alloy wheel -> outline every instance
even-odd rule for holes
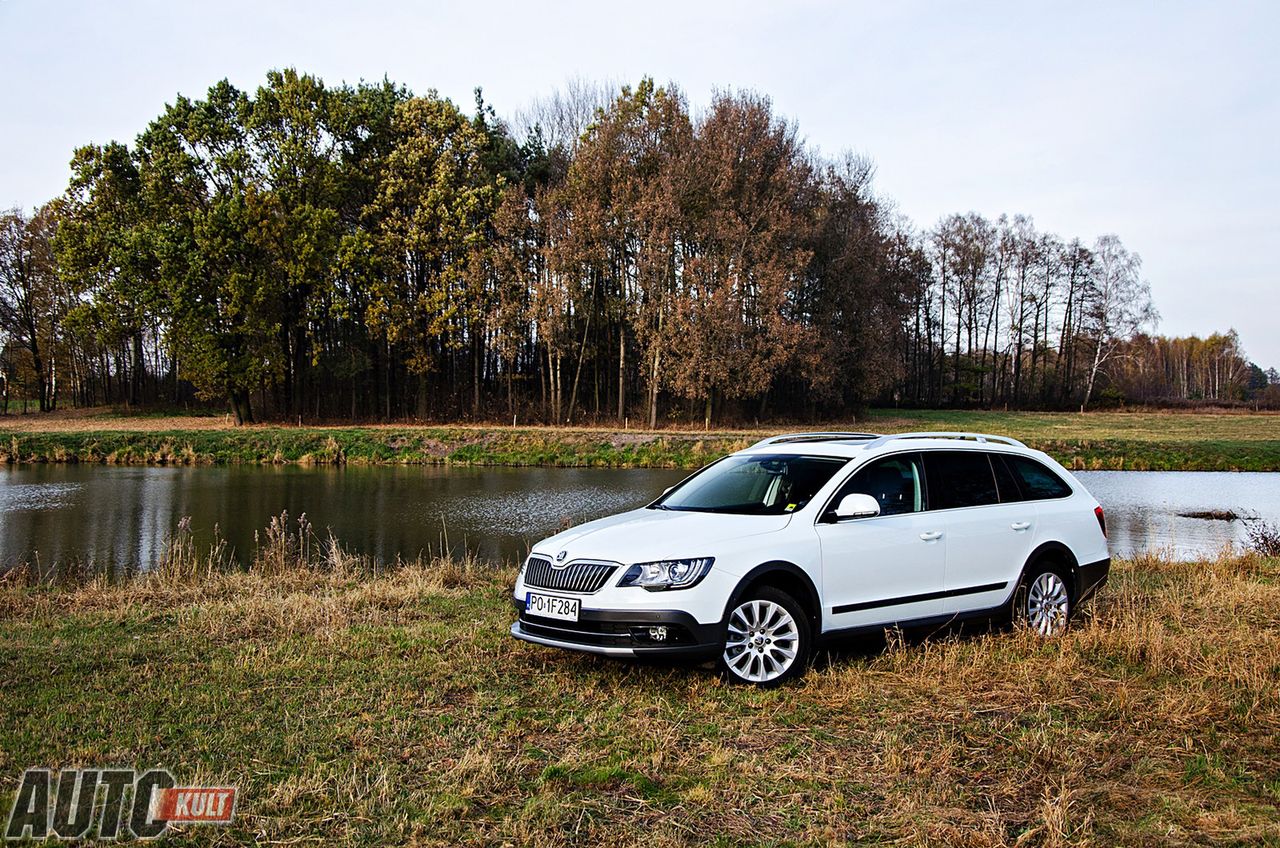
[[[723,658],[724,663],[732,673],[746,681],[754,683],[767,683],[783,676],[796,660],[799,650],[800,633],[794,618],[783,606],[770,600],[756,599],[747,601],[738,606],[729,617],[727,638]]]
[[[1069,607],[1069,597],[1066,585],[1059,575],[1051,571],[1046,571],[1036,576],[1031,584],[1027,593],[1027,622],[1035,631],[1044,636],[1057,635],[1065,631],[1068,619]]]

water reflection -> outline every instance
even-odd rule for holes
[[[567,469],[466,469],[435,467],[346,467],[142,468],[66,465],[39,465],[0,468],[0,565],[36,560],[43,565],[76,561],[117,568],[148,567],[158,559],[166,539],[183,516],[191,516],[198,536],[209,539],[215,523],[241,557],[253,549],[255,532],[283,510],[305,515],[320,532],[329,527],[348,547],[387,560],[442,548],[444,543],[509,562],[523,556],[529,544],[563,526],[644,504],[687,472],[668,470]],[[1124,555],[1156,547],[1186,558],[1207,555],[1245,538],[1243,523],[1180,517],[1179,512],[1225,508],[1280,523],[1280,474],[1091,472],[1079,476],[1106,507],[1113,554]]]
[[[284,509],[294,518],[304,513],[321,535],[328,528],[348,547],[390,561],[398,555],[412,557],[447,545],[509,562],[523,556],[530,544],[559,527],[642,505],[686,473],[667,470],[556,469],[451,469],[439,467],[349,467],[137,468],[49,465],[13,467],[0,471],[0,564],[88,561],[103,567],[127,568],[154,564],[180,518],[190,516],[198,537],[210,539],[215,524],[240,556],[253,550],[256,533]]]
[[[1106,509],[1112,555],[1124,556],[1147,550],[1162,550],[1181,558],[1211,556],[1226,546],[1243,544],[1246,540],[1246,520],[1227,521],[1188,517],[1182,513],[1225,510],[1237,513],[1244,519],[1280,523],[1280,473],[1182,472],[1078,472],[1078,476]]]

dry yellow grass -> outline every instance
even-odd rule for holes
[[[120,584],[30,585],[12,577],[0,589],[0,714],[0,803],[9,803],[20,770],[28,765],[165,764],[183,778],[241,786],[240,820],[228,831],[192,828],[179,841],[581,845],[836,844],[870,841],[912,845],[1027,845],[1278,844],[1280,834],[1280,561],[1249,555],[1182,564],[1153,557],[1117,564],[1110,585],[1067,636],[1047,643],[1026,632],[950,634],[858,643],[824,655],[801,684],[766,692],[724,685],[705,668],[613,662],[525,645],[508,638],[510,573],[478,562],[424,561],[377,572],[339,547],[297,537],[277,537],[247,573],[224,574],[179,545],[162,573]]]

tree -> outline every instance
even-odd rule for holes
[[[464,349],[489,306],[469,284],[468,269],[486,236],[486,226],[498,204],[502,186],[485,172],[482,160],[489,140],[451,102],[432,93],[397,105],[394,123],[397,141],[390,153],[371,211],[377,222],[373,235],[383,274],[377,279],[365,317],[391,348],[404,350],[408,371],[421,379],[441,368],[448,352]],[[418,409],[425,412],[428,401],[425,385],[419,384]]]
[[[91,145],[76,151],[68,192],[40,216],[8,221],[1,356],[6,392],[28,385],[48,409],[65,397],[75,403],[225,400],[241,423],[258,417],[481,416],[505,407],[506,415],[563,424],[589,415],[697,420],[844,415],[872,403],[1088,407],[1099,381],[1135,400],[1238,400],[1250,393],[1247,360],[1233,332],[1169,340],[1143,332],[1155,316],[1139,262],[1112,235],[1089,247],[1036,229],[1030,216],[947,215],[923,235],[872,190],[873,165],[860,157],[823,158],[760,93],[721,92],[696,116],[677,87],[648,79],[623,87],[575,80],[520,115],[515,136],[477,89],[475,111],[467,115],[432,91],[421,97],[390,81],[335,86],[287,68],[272,72],[251,92],[218,82],[200,99],[177,97],[132,144]]]
[[[185,351],[184,370],[204,398],[227,397],[238,424],[254,420],[250,392],[284,372],[278,346],[279,328],[286,323],[282,310],[285,281],[279,277],[264,234],[271,230],[275,208],[251,155],[245,122],[252,106],[246,95],[224,81],[210,88],[206,100],[196,102],[180,96],[139,138],[138,153],[160,282],[175,332]]]
[[[648,421],[656,427],[659,394],[667,378],[663,368],[672,329],[669,320],[679,267],[681,157],[688,149],[693,134],[687,107],[678,89],[660,87],[645,78],[633,89],[627,86],[586,131],[566,177],[563,195],[555,195],[564,203],[563,227],[551,246],[550,283],[565,291],[559,302],[569,308],[597,301],[609,305],[618,333],[620,373],[626,366],[627,335],[634,336],[639,355],[639,379],[647,388]],[[559,354],[549,358],[552,386],[559,384]],[[619,412],[625,415],[625,378],[619,373]],[[576,309],[585,321],[594,308]]]
[[[668,374],[675,392],[703,402],[703,426],[710,427],[715,398],[763,397],[781,371],[797,364],[809,334],[791,307],[803,284],[812,254],[808,240],[811,224],[809,198],[813,178],[792,127],[774,116],[768,99],[744,93],[718,95],[696,130],[686,153],[676,159],[669,177],[676,245],[671,268],[670,310],[664,343],[672,355]]]
[[[66,195],[58,201],[59,227],[54,243],[60,275],[80,296],[68,319],[83,339],[79,352],[84,372],[91,371],[88,360],[111,351],[128,351],[118,359],[124,364],[124,398],[127,404],[142,403],[147,376],[144,349],[147,330],[163,321],[162,294],[158,286],[157,263],[150,239],[150,223],[142,194],[141,176],[136,160],[125,146],[114,142],[101,147],[90,145],[77,150],[72,161],[72,179]],[[87,387],[89,402],[96,392]]]
[[[312,311],[322,303],[316,292],[328,288],[342,234],[340,225],[342,148],[347,139],[332,124],[336,96],[317,78],[290,70],[269,72],[266,85],[259,88],[243,112],[244,140],[253,180],[257,224],[247,232],[268,268],[263,269],[279,292],[281,321],[277,337],[282,412],[291,416],[305,401],[305,379],[313,360],[314,332],[323,316]]]
[[[56,403],[56,372],[47,365],[46,354],[53,345],[60,320],[65,315],[66,301],[59,296],[56,267],[52,246],[56,223],[52,208],[46,205],[30,218],[17,208],[0,216],[0,322],[15,341],[28,352],[36,384],[40,411],[50,411]]]
[[[1141,277],[1141,259],[1137,254],[1129,252],[1115,235],[1103,235],[1097,240],[1093,249],[1093,272],[1082,296],[1084,301],[1081,331],[1091,342],[1093,354],[1080,411],[1085,411],[1091,398],[1098,374],[1122,348],[1125,341],[1159,318],[1152,302],[1149,284]]]
[[[816,169],[808,191],[812,223],[804,243],[811,253],[802,284],[794,294],[795,312],[804,329],[792,335],[798,353],[796,360],[810,398],[845,408],[860,409],[903,377],[911,354],[901,355],[907,310],[919,302],[929,270],[923,251],[902,231],[888,237],[881,208],[871,195],[872,164],[866,159],[848,154],[841,160]]]

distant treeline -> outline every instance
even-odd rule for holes
[[[178,97],[132,143],[79,148],[67,192],[30,216],[15,209],[0,221],[0,345],[5,410],[18,400],[35,406],[225,402],[239,419],[507,418],[553,422],[632,419],[643,422],[835,417],[872,403],[938,406],[1078,407],[1104,398],[1241,400],[1267,383],[1245,360],[1234,334],[1187,340],[1143,336],[1156,317],[1139,259],[1111,235],[1088,245],[1037,231],[1029,218],[954,215],[919,233],[871,190],[871,163],[857,157],[822,158],[757,93],[720,92],[696,115],[678,89],[644,80],[632,89],[574,83],[506,122],[478,95],[471,115],[432,92],[420,97],[391,82],[328,87],[314,77],[283,70],[252,94],[220,82],[201,101]]]

